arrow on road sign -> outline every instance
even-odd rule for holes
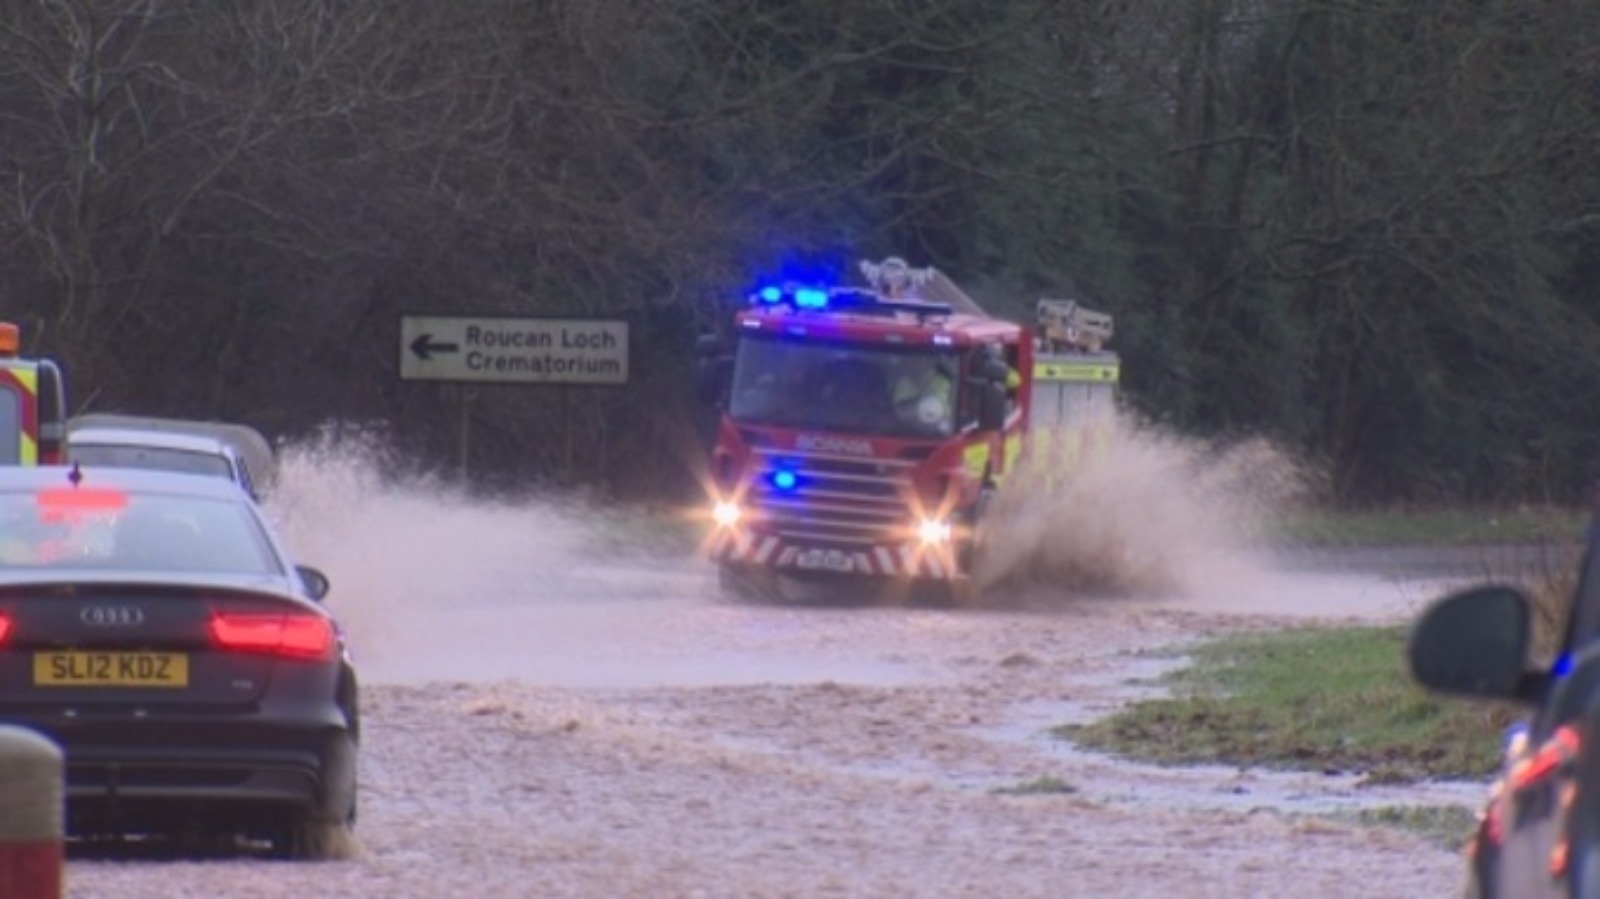
[[[424,333],[409,345],[410,350],[421,360],[428,361],[433,353],[453,353],[459,351],[459,346],[454,343],[438,343],[432,342],[432,335]]]

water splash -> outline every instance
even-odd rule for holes
[[[1233,582],[1266,566],[1261,540],[1271,521],[1306,489],[1306,470],[1288,454],[1263,440],[1252,440],[1224,446],[1171,434],[1153,426],[1124,419],[1106,431],[1097,451],[1036,458],[1009,477],[990,514],[990,529],[976,579],[990,591],[1001,585],[1044,585],[1068,594],[1184,594],[1213,588],[1221,581]]]
[[[577,499],[564,497],[477,498],[439,477],[406,468],[375,431],[331,427],[302,442],[280,448],[278,485],[265,502],[266,511],[299,561],[322,568],[334,585],[328,602],[364,648],[391,656],[422,642],[432,613],[511,596],[531,600],[568,593],[567,574],[593,543],[592,528]]]

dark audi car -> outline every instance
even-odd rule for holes
[[[358,682],[339,625],[321,603],[329,583],[316,569],[294,565],[249,496],[231,481],[198,475],[110,468],[0,468],[0,721],[35,729],[56,741],[65,752],[68,838],[83,845],[106,839],[267,848],[288,857],[315,858],[343,853],[357,811]]]
[[[1528,709],[1525,719],[1511,731],[1501,769],[1468,847],[1468,896],[1519,899],[1526,897],[1600,897],[1600,519],[1589,526],[1566,627],[1552,663],[1536,664],[1532,658],[1532,604],[1521,588],[1490,584],[1464,589],[1436,601],[1420,616],[1409,639],[1408,658],[1415,679],[1427,688],[1458,696],[1515,703]]]

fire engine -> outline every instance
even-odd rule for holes
[[[744,598],[773,596],[781,578],[846,577],[969,586],[984,538],[985,513],[1008,476],[1046,467],[1038,462],[1095,449],[1095,433],[1109,422],[1120,367],[1116,354],[1103,348],[1112,333],[1112,319],[1070,300],[1040,300],[1037,323],[1027,326],[992,316],[943,273],[894,259],[860,264],[867,286],[770,285],[752,293],[734,316],[731,353],[726,340],[708,336],[702,343],[701,391],[721,407],[709,467],[711,498],[709,548],[725,591]]]
[[[59,367],[51,360],[20,357],[20,329],[14,324],[0,321],[0,465],[17,465],[52,464],[62,461],[66,410],[63,378]]]

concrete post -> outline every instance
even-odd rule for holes
[[[0,896],[9,899],[60,899],[64,894],[63,764],[61,750],[47,738],[30,729],[0,724]]]

